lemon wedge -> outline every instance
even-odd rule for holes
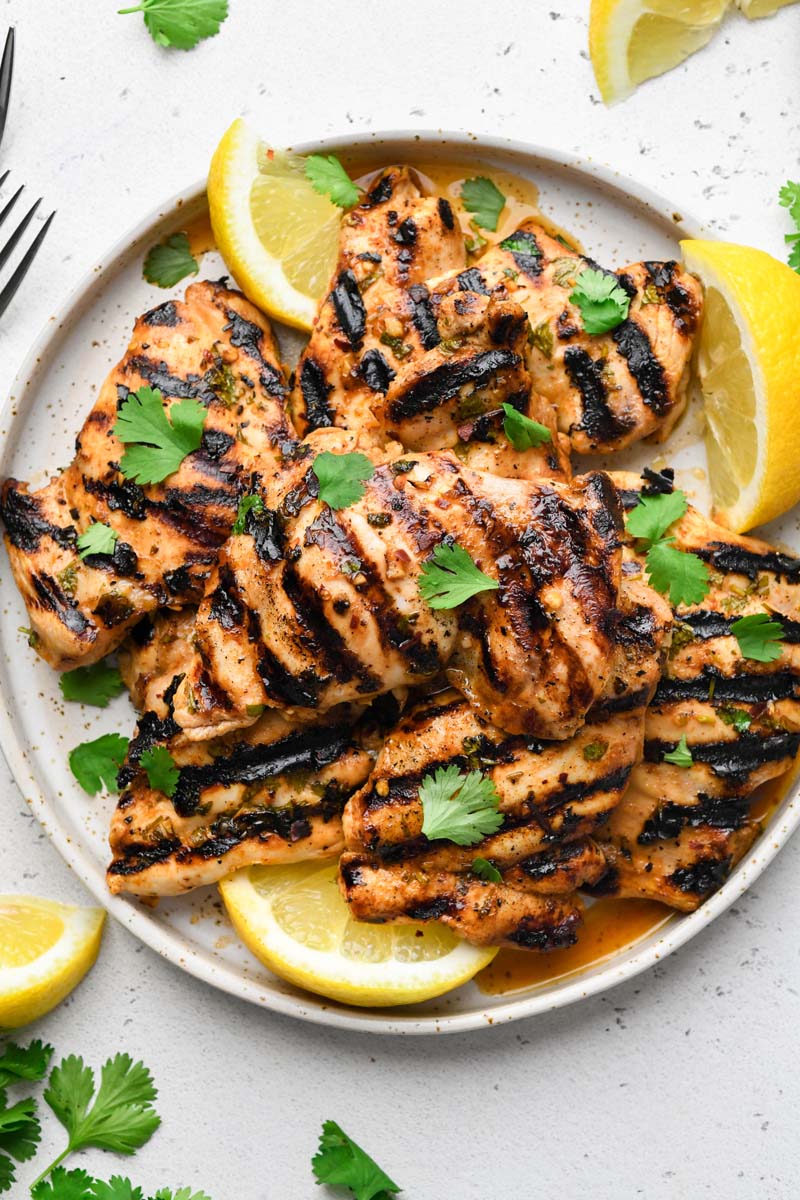
[[[602,97],[608,105],[629,96],[638,85],[677,66],[711,39],[731,0],[591,0],[589,42],[591,60]]]
[[[705,291],[705,313],[697,354],[697,372],[705,404],[707,452],[715,518],[732,530],[742,532],[781,515],[800,501],[800,344],[800,274],[761,250],[726,243],[691,240],[681,243],[687,268],[701,280]]]
[[[473,947],[436,922],[417,925],[376,925],[354,922],[338,888],[336,863],[308,862],[284,867],[246,867],[218,884],[230,918],[245,944],[271,971],[299,987],[348,1004],[360,1006],[385,1006],[415,1003],[443,994],[469,980],[495,957],[497,950]]]
[[[735,0],[737,5],[747,18],[752,19],[770,16],[782,8],[798,1],[796,0]]]
[[[303,160],[291,154],[272,150],[239,118],[227,129],[212,158],[208,181],[208,197],[212,227],[217,247],[243,291],[253,303],[278,320],[307,331],[311,326],[317,305],[328,284],[335,265],[342,211],[326,197],[318,193],[305,177]]]
[[[70,993],[92,966],[98,954],[105,915],[103,909],[75,907],[27,895],[0,895],[0,1028],[11,1029],[28,1024],[46,1014]]]

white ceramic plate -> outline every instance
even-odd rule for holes
[[[212,985],[267,1008],[315,1022],[373,1032],[415,1034],[466,1030],[528,1016],[574,1002],[632,977],[690,939],[730,905],[766,867],[800,821],[800,808],[794,788],[772,817],[769,828],[719,892],[694,914],[671,918],[666,925],[580,975],[503,996],[485,996],[474,983],[430,1003],[394,1010],[356,1010],[299,991],[271,975],[236,941],[214,888],[162,901],[154,909],[106,891],[107,829],[114,798],[88,799],[67,770],[67,753],[75,744],[109,730],[130,731],[135,717],[124,697],[103,711],[62,704],[56,675],[28,647],[19,627],[27,621],[4,553],[0,558],[0,742],[19,785],[53,842],[100,902],[139,938],[178,966]],[[166,296],[145,283],[140,269],[147,247],[204,209],[204,188],[199,184],[165,204],[126,236],[85,279],[30,352],[0,419],[0,477],[15,476],[38,486],[70,459],[74,438],[105,375],[125,350],[134,317]],[[588,252],[607,265],[676,256],[680,236],[703,236],[703,231],[655,194],[606,169],[546,150],[504,141],[441,133],[375,135],[359,139],[340,138],[297,147],[298,152],[354,153],[377,166],[396,161],[453,161],[474,163],[477,173],[505,168],[537,183],[542,211],[583,240]],[[669,462],[678,469],[678,481],[703,508],[707,499],[702,479],[705,462],[696,411],[685,419],[669,444]],[[796,519],[789,517],[767,533],[800,550]],[[635,468],[653,460],[653,447],[616,457],[614,465]],[[206,255],[201,274],[215,278],[223,272],[218,257]]]

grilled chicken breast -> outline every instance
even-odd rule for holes
[[[240,494],[279,463],[281,445],[293,439],[284,416],[285,383],[268,323],[244,297],[220,284],[204,282],[188,287],[185,301],[167,302],[138,319],[127,354],[107,379],[78,438],[74,463],[44,488],[33,493],[15,479],[4,483],[0,505],[13,572],[28,609],[37,650],[54,668],[64,669],[97,661],[116,647],[142,615],[159,608],[199,602],[235,516]],[[112,432],[120,403],[143,384],[160,389],[167,409],[179,398],[196,398],[208,409],[202,443],[163,484],[142,487],[121,475],[119,465],[124,449]],[[113,553],[79,557],[75,540],[93,521],[107,524],[119,535]]]
[[[573,449],[580,453],[609,453],[651,435],[663,441],[684,409],[693,338],[703,309],[700,284],[674,262],[647,262],[632,264],[613,276],[631,300],[628,318],[609,333],[591,336],[584,331],[581,314],[570,298],[577,277],[587,266],[600,270],[596,263],[553,238],[535,220],[526,220],[512,236],[492,248],[467,272],[469,289],[518,302],[528,315],[532,329],[529,362],[534,390],[556,407],[559,430],[568,436]],[[464,287],[464,273],[436,284],[434,298]]]
[[[628,790],[600,837],[611,870],[598,886],[603,894],[649,897],[691,911],[718,888],[758,834],[759,824],[749,816],[754,791],[759,785],[788,771],[800,746],[800,561],[779,553],[762,541],[732,534],[691,508],[674,528],[677,547],[699,555],[712,569],[710,590],[701,605],[679,606],[675,613],[675,633],[666,669],[647,714],[644,762],[634,770]],[[744,658],[730,627],[742,615],[766,611],[779,617],[785,629],[781,655],[775,662],[764,663]],[[627,507],[634,507],[642,491],[672,490],[671,476],[650,474],[644,482],[634,475],[615,475]],[[662,761],[685,735],[694,762],[687,769]],[[627,569],[639,572],[643,564],[629,548]]]
[[[301,433],[331,425],[361,432],[381,445],[384,436],[372,408],[405,360],[437,345],[440,339],[425,280],[465,266],[466,258],[463,235],[448,201],[442,197],[422,196],[408,167],[389,167],[378,176],[363,201],[344,218],[338,260],[328,294],[321,304],[312,334],[298,364],[291,408],[295,425]]]

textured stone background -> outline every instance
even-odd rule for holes
[[[66,1052],[82,1052],[96,1062],[121,1047],[145,1058],[159,1079],[164,1128],[126,1169],[148,1189],[180,1182],[204,1187],[215,1200],[299,1200],[317,1195],[308,1166],[322,1118],[334,1117],[376,1154],[412,1200],[482,1200],[487,1196],[628,1198],[725,1196],[731,1200],[795,1196],[800,1153],[797,1131],[800,961],[796,917],[800,847],[795,841],[739,905],[665,965],[597,1000],[508,1027],[439,1040],[379,1039],[342,1034],[272,1016],[213,992],[163,962],[117,926],[108,928],[101,960],[84,986],[36,1030]],[[434,0],[416,5],[234,0],[222,35],[189,54],[159,51],[137,17],[117,17],[113,0],[0,0],[0,25],[17,24],[19,41],[15,102],[0,161],[59,210],[58,222],[22,296],[0,327],[0,393],[6,394],[26,347],[90,264],[137,218],[201,173],[222,130],[241,111],[277,144],[346,130],[441,127],[515,136],[606,161],[660,190],[723,234],[780,253],[787,221],[775,198],[780,182],[800,172],[800,102],[797,91],[800,7],[754,25],[731,17],[712,48],[610,113],[599,102],[586,53],[588,0]],[[38,829],[1,761],[0,886],[79,901],[88,897]],[[99,1154],[86,1156],[86,1165],[108,1175],[121,1164]]]

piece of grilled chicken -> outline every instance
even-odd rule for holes
[[[465,288],[516,301],[527,312],[532,328],[529,362],[535,391],[556,407],[559,430],[568,436],[573,449],[580,453],[609,453],[651,435],[665,440],[684,408],[693,340],[702,313],[702,292],[698,282],[674,262],[642,262],[608,273],[630,297],[629,317],[609,333],[591,336],[584,331],[581,314],[570,298],[578,275],[588,267],[600,269],[596,263],[549,235],[534,219],[528,219],[510,237],[487,251],[468,271],[439,282],[433,290],[434,305],[440,295]]]
[[[800,747],[800,559],[789,558],[759,540],[735,535],[690,508],[674,530],[678,547],[699,555],[711,568],[711,587],[702,604],[677,608],[672,646],[664,677],[647,712],[644,762],[634,770],[627,793],[599,838],[612,868],[596,889],[603,894],[652,897],[683,910],[695,909],[722,884],[759,832],[759,823],[750,816],[755,788],[789,770]],[[743,658],[731,624],[745,614],[765,611],[778,616],[785,627],[781,656],[770,664]],[[651,473],[644,482],[635,475],[615,475],[627,508],[634,507],[642,491],[671,490],[670,476]],[[663,762],[664,754],[673,750],[684,735],[694,760],[688,769]],[[640,571],[643,563],[628,549],[626,569]]]
[[[421,703],[388,735],[370,779],[345,805],[344,824],[347,849],[341,860],[340,885],[356,919],[371,921],[442,920],[470,941],[483,945],[514,945],[545,951],[575,942],[582,911],[575,889],[595,883],[608,871],[604,855],[593,839],[620,802],[631,774],[642,754],[645,706],[658,683],[671,616],[668,606],[650,589],[635,582],[623,600],[613,673],[582,728],[568,740],[548,742],[518,735],[512,737],[481,719],[460,694],[450,690]],[[478,768],[494,782],[504,819],[500,830],[472,847],[425,841],[419,789],[424,776],[450,764],[464,772]],[[486,882],[472,870],[476,856],[488,860],[502,874],[501,882]]]
[[[138,318],[127,353],[108,377],[78,438],[73,464],[42,489],[31,494],[24,483],[8,479],[2,489],[1,509],[13,572],[28,609],[37,650],[54,668],[66,669],[95,662],[113,650],[142,616],[158,608],[198,603],[236,514],[239,497],[255,479],[277,469],[281,445],[293,440],[284,415],[285,384],[272,334],[264,317],[240,294],[219,283],[201,282],[188,287],[185,301],[168,302]],[[124,448],[112,432],[120,403],[142,384],[160,389],[167,410],[176,399],[195,398],[208,408],[202,444],[164,484],[142,486],[121,476],[119,465]],[[119,535],[113,553],[79,557],[75,540],[93,521],[107,524]]]
[[[338,512],[319,502],[309,456],[287,465],[282,494],[265,495],[265,511],[248,513],[244,534],[231,537],[219,557],[219,583],[200,606],[183,675],[174,696],[174,719],[189,737],[207,738],[218,729],[247,725],[262,704],[305,716],[433,679],[443,670],[485,716],[506,730],[556,738],[570,736],[605,687],[613,657],[621,562],[619,501],[605,474],[590,474],[569,484],[508,480],[467,470],[449,453],[413,456],[377,467],[360,500]],[[434,610],[420,597],[419,575],[436,546],[455,540],[498,585],[453,610]]]
[[[380,446],[384,436],[371,407],[389,385],[399,367],[409,358],[437,346],[440,338],[424,281],[464,266],[466,260],[463,233],[446,198],[422,195],[408,167],[394,166],[381,171],[362,201],[343,219],[338,259],[328,294],[321,303],[310,338],[298,362],[291,407],[294,423],[300,433],[332,425],[360,431]]]

